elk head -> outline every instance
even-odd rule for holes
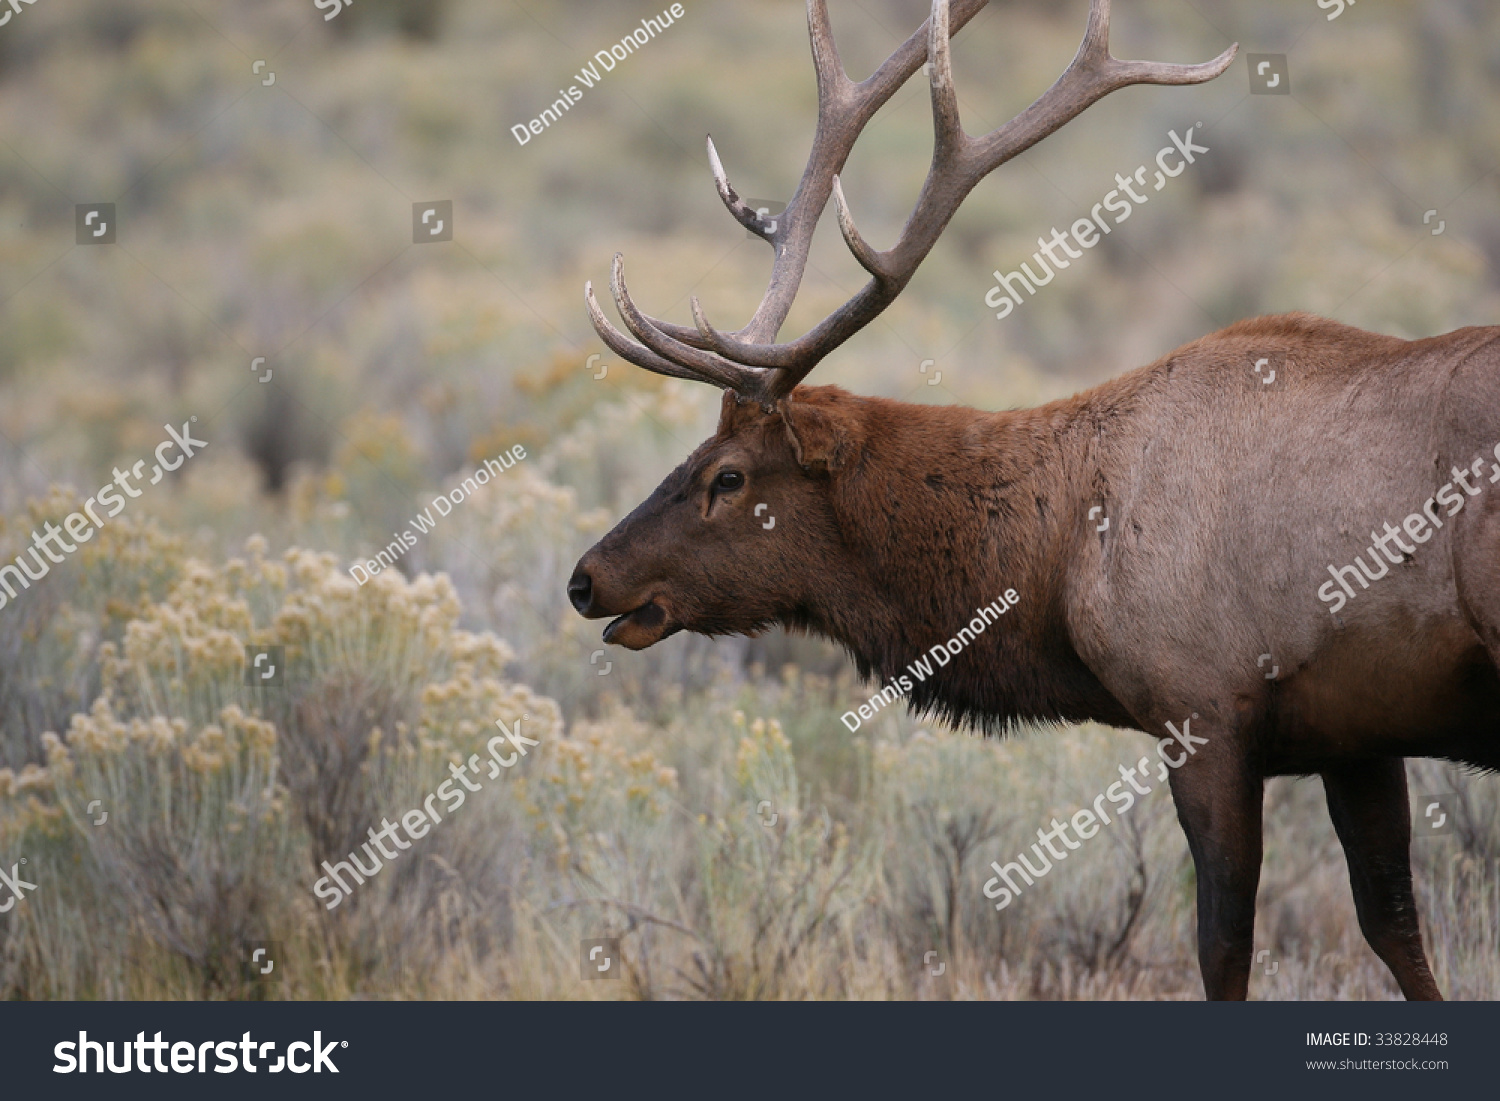
[[[832,34],[825,0],[808,0],[808,21],[818,92],[818,117],[811,153],[798,187],[783,213],[769,222],[744,203],[731,186],[710,136],[706,149],[719,194],[734,218],[773,247],[774,260],[767,292],[748,324],[733,333],[712,327],[696,297],[692,299],[693,328],[650,318],[635,306],[625,286],[621,256],[614,257],[610,291],[633,340],[611,325],[587,285],[584,298],[593,326],[605,344],[624,359],[659,374],[709,383],[726,390],[719,430],[579,562],[567,589],[577,611],[590,618],[615,617],[603,639],[640,650],[683,628],[706,634],[751,633],[775,623],[839,633],[820,606],[819,591],[860,585],[858,557],[845,546],[838,518],[841,475],[879,435],[867,422],[892,404],[855,398],[834,387],[798,387],[817,363],[881,313],[903,290],[966,196],[986,174],[1051,134],[1105,95],[1132,84],[1189,85],[1213,80],[1234,60],[1237,44],[1204,65],[1115,60],[1108,51],[1110,0],[1094,0],[1079,53],[1058,81],[1025,111],[984,137],[970,137],[960,125],[951,69],[950,39],[987,0],[934,0],[930,18],[867,79],[856,84],[845,74]],[[860,236],[839,183],[839,174],[864,125],[926,60],[936,135],[931,165],[913,211],[893,247],[879,252]],[[803,336],[787,343],[774,342],[801,282],[816,225],[831,196],[844,241],[871,279],[855,296]]]
[[[816,603],[801,578],[843,574],[842,547],[830,492],[832,478],[860,447],[849,397],[831,386],[801,390],[797,402],[781,402],[770,411],[726,391],[719,430],[663,481],[656,491],[581,559],[567,591],[583,616],[619,616],[605,629],[604,640],[639,650],[682,628],[708,634],[752,633],[778,622],[805,627],[818,626],[810,612]]]

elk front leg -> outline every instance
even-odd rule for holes
[[[1404,761],[1398,758],[1357,763],[1322,773],[1330,815],[1345,853],[1360,928],[1369,945],[1392,972],[1407,1000],[1443,1000],[1424,953],[1413,892],[1410,865],[1410,817]]]
[[[1171,773],[1171,787],[1179,821],[1184,829],[1196,869],[1198,950],[1206,997],[1211,1000],[1245,1000],[1253,952],[1255,907],[1262,857],[1263,777],[1247,762],[1241,738],[1234,731],[1193,729],[1195,737],[1207,733],[1208,741]]]

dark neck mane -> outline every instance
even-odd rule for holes
[[[1132,720],[1085,666],[1070,643],[1064,617],[1064,588],[1084,492],[1073,483],[1059,435],[1061,406],[1001,413],[858,398],[866,439],[879,441],[834,476],[834,500],[841,532],[861,570],[809,598],[806,617],[788,625],[817,632],[843,645],[876,693],[902,676],[912,678],[904,698],[916,712],[990,732],[1022,721],[1099,721],[1132,726]],[[988,604],[1003,608],[1007,589],[1019,596],[1016,605],[975,635],[946,666],[939,666],[929,651],[958,637]],[[932,675],[919,680],[910,668],[918,658],[931,663]]]

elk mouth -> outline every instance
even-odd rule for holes
[[[618,644],[632,650],[645,649],[674,632],[676,628],[668,628],[666,609],[651,600],[614,620],[603,631],[603,641],[607,644]]]

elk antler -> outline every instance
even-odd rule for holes
[[[726,207],[739,222],[771,243],[775,256],[768,289],[748,325],[734,333],[720,333],[708,321],[696,297],[692,297],[693,329],[648,317],[636,308],[625,286],[621,255],[614,256],[610,288],[619,313],[638,344],[617,330],[602,313],[588,283],[584,299],[595,330],[610,349],[632,363],[664,375],[712,383],[770,408],[794,389],[823,358],[880,314],[904,289],[967,194],[987,174],[1052,133],[1109,93],[1133,84],[1185,85],[1203,83],[1223,73],[1237,53],[1237,42],[1212,62],[1196,65],[1117,60],[1108,51],[1110,0],[1092,0],[1086,32],[1076,57],[1055,84],[1017,117],[981,138],[970,137],[961,128],[951,70],[950,37],[976,14],[987,0],[934,1],[930,18],[865,81],[855,84],[844,71],[831,30],[825,0],[808,0],[808,23],[818,88],[818,119],[812,150],[796,193],[772,226],[744,204],[729,182],[710,136],[706,145],[715,181]],[[874,114],[921,65],[929,60],[935,138],[932,162],[918,200],[895,245],[883,252],[870,247],[854,224],[838,176],[860,132]],[[873,278],[852,298],[799,339],[773,343],[800,285],[816,225],[831,194],[846,245]]]

